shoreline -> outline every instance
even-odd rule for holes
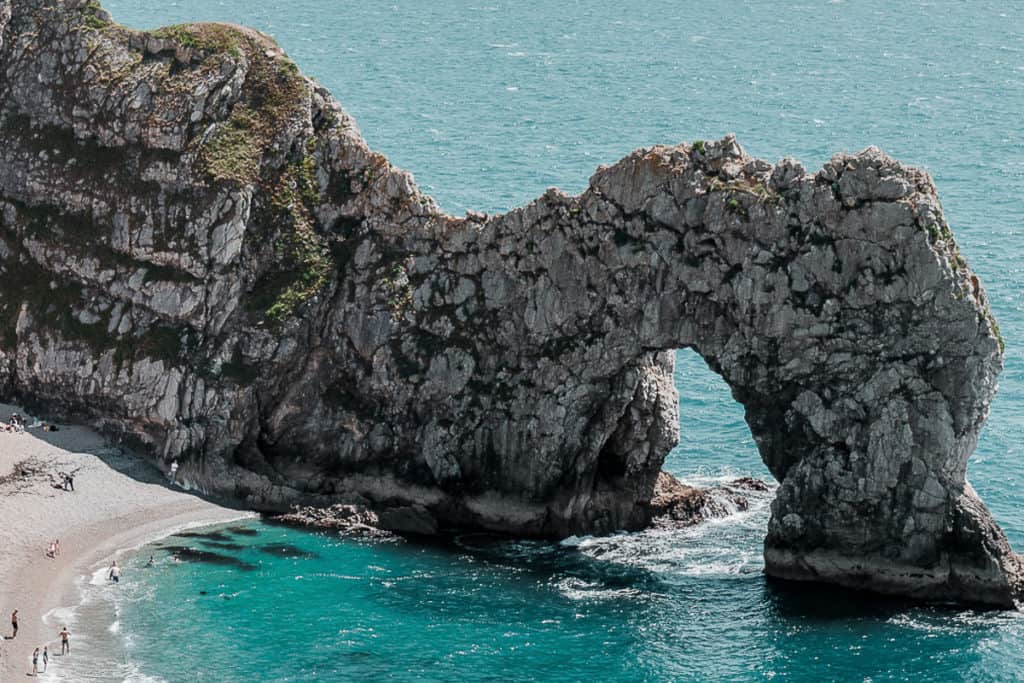
[[[254,513],[225,507],[171,486],[157,469],[86,427],[61,425],[55,433],[32,428],[24,433],[0,432],[0,635],[0,680],[14,680],[31,672],[31,657],[34,647],[50,646],[50,675],[73,672],[73,657],[65,666],[59,654],[58,624],[47,624],[43,618],[61,608],[77,608],[81,601],[79,577],[87,577],[105,563],[136,551],[143,546],[188,527],[206,526],[254,517]],[[74,492],[54,486],[62,472],[74,472]],[[46,556],[47,544],[60,538],[61,554],[53,559]],[[0,403],[0,420],[5,421],[13,411],[24,414],[18,407]],[[17,608],[20,630],[12,641],[10,615]],[[76,632],[71,629],[73,649]]]

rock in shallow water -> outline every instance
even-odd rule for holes
[[[359,506],[338,504],[325,508],[306,506],[298,506],[290,512],[273,517],[275,521],[288,525],[335,531],[341,535],[372,539],[387,539],[392,537],[393,533],[383,528],[378,515],[374,512]]]
[[[679,438],[672,349],[692,346],[724,378],[741,404],[762,458],[780,483],[764,548],[768,573],[935,599],[964,599],[1009,606],[1019,589],[1018,557],[964,478],[1002,364],[1002,344],[983,289],[959,253],[929,177],[874,150],[837,156],[813,176],[791,159],[773,165],[748,157],[734,139],[643,149],[596,173],[580,197],[552,190],[528,206],[500,216],[447,217],[401,172],[367,148],[353,121],[324,89],[302,77],[271,39],[249,29],[207,24],[138,32],[116,25],[94,2],[82,0],[0,0],[0,395],[90,420],[131,440],[165,466],[179,460],[178,482],[273,512],[297,505],[359,504],[421,533],[450,525],[545,537],[641,528],[652,520],[651,500],[664,456]]]
[[[749,510],[749,500],[741,491],[767,491],[768,487],[763,482],[750,478],[738,479],[725,485],[707,488],[694,487],[684,484],[668,473],[662,472],[657,479],[650,505],[655,524],[664,527],[694,525],[711,518],[725,517],[735,512]]]

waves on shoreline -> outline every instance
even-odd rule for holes
[[[139,558],[139,550],[172,536],[198,529],[214,529],[258,518],[258,514],[245,512],[227,520],[211,521],[192,521],[176,525],[149,535],[137,542],[116,551],[90,567],[89,572],[76,578],[74,588],[77,599],[74,604],[53,608],[42,617],[48,633],[57,634],[65,625],[71,633],[71,653],[65,657],[60,655],[59,640],[50,641],[50,665],[47,671],[39,676],[39,680],[55,683],[73,683],[81,681],[114,681],[126,683],[169,683],[163,679],[144,674],[130,655],[135,634],[122,632],[120,616],[126,601],[156,600],[158,587],[135,579],[144,568],[144,561]],[[119,584],[108,580],[109,566],[114,560],[123,565],[127,563],[126,572],[134,575]]]

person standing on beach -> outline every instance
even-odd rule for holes
[[[11,615],[12,633],[11,639],[13,639],[17,636],[18,628],[18,611],[16,608]]]
[[[113,561],[109,571],[109,574],[108,578],[115,583],[119,583],[119,581],[121,574],[121,569],[117,566],[116,561]]]
[[[69,654],[70,650],[69,639],[70,634],[67,629],[66,626],[62,626],[62,630],[60,631],[61,647],[61,655]]]
[[[40,652],[39,648],[36,647],[32,655],[32,675],[35,676],[39,673],[38,667],[38,663]]]
[[[44,646],[42,654],[43,672],[44,674],[48,667],[48,658],[49,660],[48,651],[48,647]]]

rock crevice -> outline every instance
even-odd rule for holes
[[[678,439],[678,402],[672,379],[675,348],[693,348],[731,386],[766,465],[780,482],[764,547],[768,574],[929,598],[1010,605],[1018,590],[1018,560],[964,475],[1002,368],[1002,343],[982,286],[959,252],[929,176],[873,149],[836,156],[814,174],[789,158],[774,164],[749,157],[734,139],[641,149],[597,172],[579,197],[551,190],[527,206],[502,215],[447,216],[401,171],[367,148],[354,122],[326,91],[304,77],[270,37],[239,27],[198,23],[141,33],[118,25],[93,0],[0,0],[0,395],[93,420],[166,464],[176,458],[190,484],[264,510],[347,503],[382,510],[415,510],[421,528],[467,527],[551,537],[644,527],[663,459]]]

